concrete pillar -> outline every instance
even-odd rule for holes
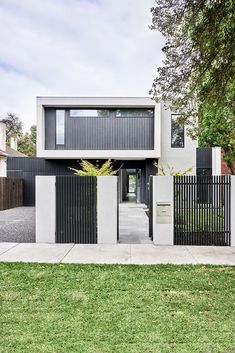
[[[231,212],[230,210],[231,214],[231,246],[235,246],[235,219],[234,215],[235,211],[235,176],[231,176]]]
[[[55,190],[56,176],[36,176],[36,243],[42,243],[40,242],[49,243],[55,243],[56,221],[56,188]]]
[[[97,213],[98,231],[97,242],[100,244],[117,244],[117,226],[118,228],[117,219],[117,209],[118,205],[117,194],[117,177],[99,176],[101,177],[97,177]]]
[[[154,176],[153,179],[153,241],[155,245],[173,245],[174,227],[173,215],[174,207],[173,182],[173,176]]]
[[[221,147],[213,147],[212,150],[212,175],[221,175]]]

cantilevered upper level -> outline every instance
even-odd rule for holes
[[[157,104],[149,98],[139,97],[37,97],[37,124],[38,128],[37,139],[37,156],[47,158],[64,158],[68,159],[81,158],[103,159],[107,158],[122,159],[137,159],[156,158],[160,157],[161,119],[161,103]]]

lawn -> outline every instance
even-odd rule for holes
[[[30,353],[40,352],[51,353],[180,353],[235,353],[235,323],[234,319],[235,307],[235,268],[219,266],[185,266],[163,265],[158,266],[78,265],[12,264],[0,263],[0,294],[1,298],[0,333],[0,352],[9,353],[25,352]]]

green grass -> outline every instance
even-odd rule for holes
[[[25,352],[30,353],[40,352],[51,353],[111,353],[226,353],[235,352],[235,324],[234,320],[235,306],[235,268],[219,266],[182,266],[166,265],[156,266],[74,265],[14,264],[0,263],[0,294],[1,298],[0,329],[0,352],[9,353]]]

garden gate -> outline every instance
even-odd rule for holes
[[[97,178],[89,176],[80,177],[74,176],[56,176],[56,243],[77,243],[88,244],[97,243]]]

